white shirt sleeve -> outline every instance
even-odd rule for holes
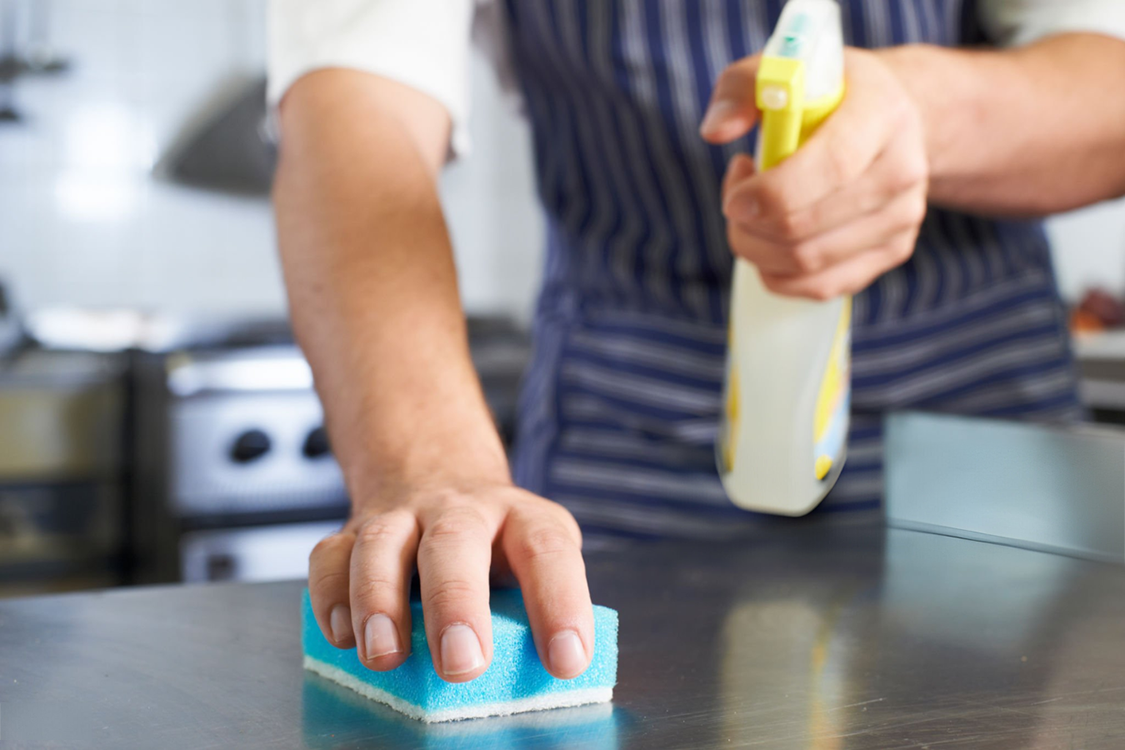
[[[436,99],[448,110],[452,123],[451,152],[462,155],[468,151],[469,61],[474,0],[269,0],[268,101],[275,108],[291,85],[304,74],[321,68],[338,67],[367,71],[403,83]]]
[[[1020,46],[1054,34],[1069,32],[1094,32],[1125,39],[1125,0],[980,0],[978,7],[981,22],[988,33],[1004,46]]]

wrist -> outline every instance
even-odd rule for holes
[[[496,431],[489,424],[487,430],[480,430],[472,437],[467,430],[451,439],[433,436],[408,443],[404,442],[380,450],[373,446],[365,448],[362,457],[352,461],[345,474],[353,509],[358,510],[373,506],[382,507],[406,502],[420,494],[470,493],[485,487],[512,486],[512,481],[506,454]]]
[[[925,134],[926,152],[930,170],[931,196],[942,202],[958,196],[962,185],[977,178],[995,158],[995,150],[987,147],[988,137],[1002,93],[997,91],[999,81],[1011,79],[1012,63],[1005,55],[985,50],[950,49],[926,44],[914,44],[883,49],[876,52],[898,80],[918,111]]]
[[[896,78],[917,111],[924,131],[925,147],[931,181],[939,181],[950,171],[951,165],[948,156],[952,151],[956,133],[965,121],[971,121],[975,116],[970,97],[966,97],[966,87],[951,78],[951,70],[956,75],[955,56],[951,56],[949,50],[931,45],[913,44],[880,49],[875,52]]]

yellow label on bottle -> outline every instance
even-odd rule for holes
[[[847,418],[850,407],[850,347],[851,301],[850,297],[844,300],[825,371],[818,394],[814,415],[814,445],[813,460],[814,473],[818,480],[825,478],[831,471],[835,458],[841,454],[846,437]]]
[[[737,431],[739,422],[739,374],[736,366],[732,366],[729,375],[725,406],[725,434],[721,436],[721,446],[724,469],[728,473],[733,470]]]

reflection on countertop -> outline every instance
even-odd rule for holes
[[[348,747],[364,744],[410,747],[690,747],[851,748],[948,746],[982,748],[1119,747],[1125,716],[1125,568],[910,531],[782,520],[734,543],[708,544],[618,541],[589,553],[588,565],[594,601],[619,609],[621,620],[619,681],[611,714],[568,722],[561,713],[509,720],[485,720],[435,727],[414,724],[302,673],[297,608],[301,582],[152,589],[0,602],[0,666],[0,703],[22,707],[5,715],[5,739],[16,743],[96,737],[95,744],[118,747],[159,743],[166,748],[237,744],[246,747]]]

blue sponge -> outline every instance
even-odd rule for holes
[[[609,702],[616,682],[618,617],[615,610],[595,605],[595,639],[593,660],[587,671],[572,681],[553,678],[543,667],[536,651],[521,594],[518,590],[495,590],[491,596],[494,657],[486,672],[468,683],[447,683],[436,674],[426,639],[421,602],[412,601],[412,653],[401,666],[389,672],[371,671],[360,662],[355,649],[339,650],[325,639],[314,618],[307,589],[303,596],[303,643],[305,668],[423,722],[437,722],[510,714],[543,709]]]

